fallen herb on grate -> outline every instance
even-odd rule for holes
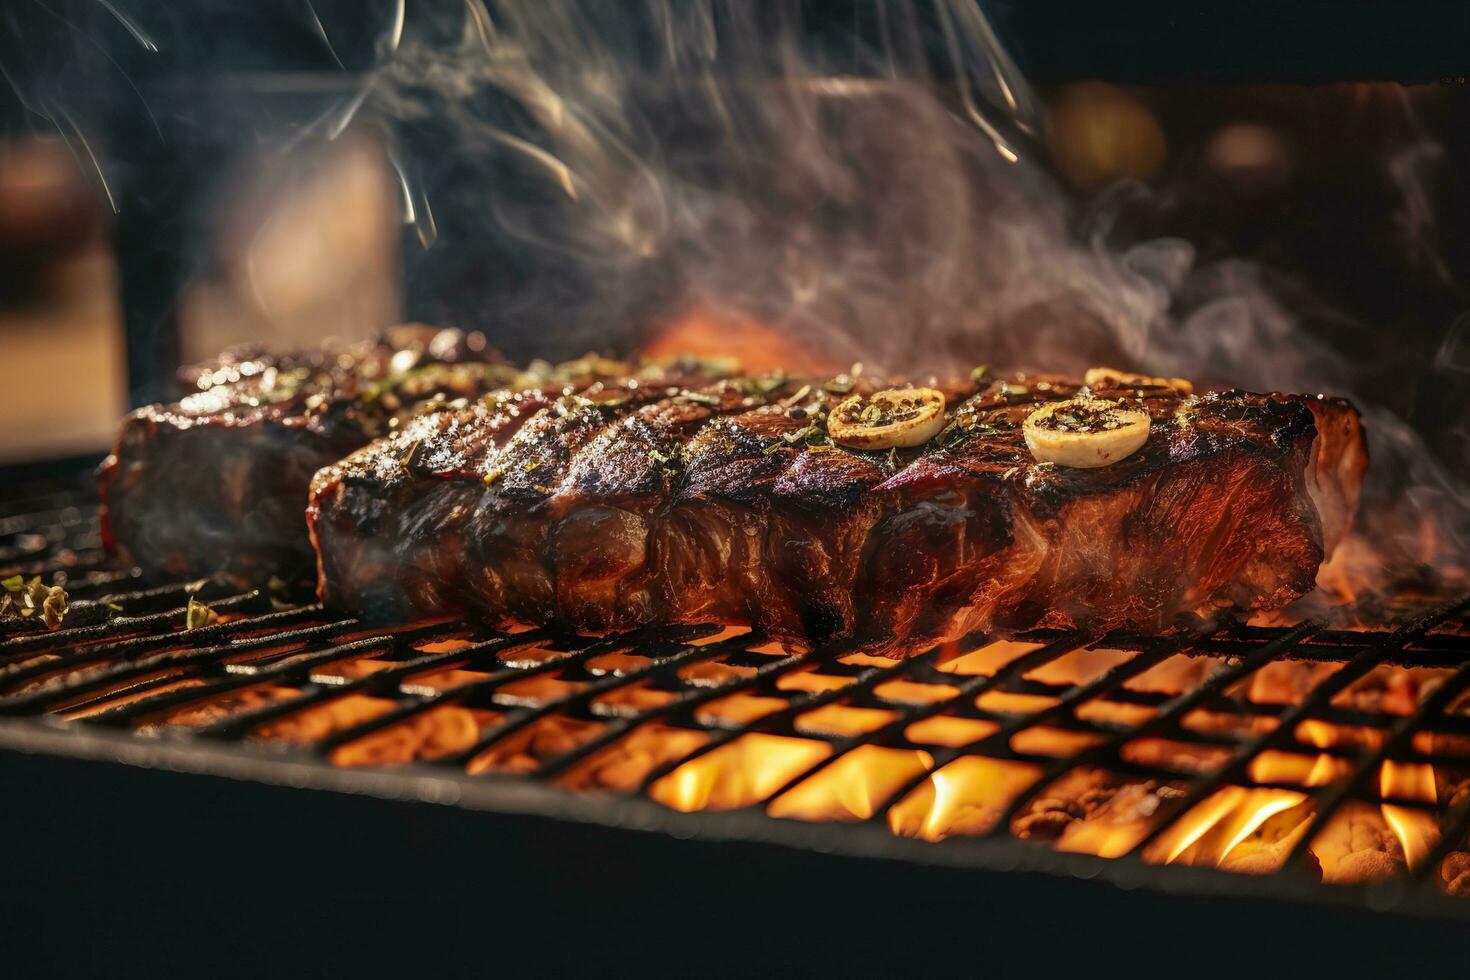
[[[185,620],[185,630],[191,630],[201,628],[210,624],[215,615],[212,609],[205,603],[191,596],[188,603]]]
[[[25,619],[39,616],[49,630],[56,630],[60,628],[69,609],[68,595],[62,587],[44,585],[40,576],[35,576],[28,582],[18,573],[0,582],[0,588],[4,589],[5,595],[0,601],[0,617],[15,616]]]

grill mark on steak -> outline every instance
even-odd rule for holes
[[[948,429],[925,446],[885,454],[786,442],[811,424],[790,405],[794,396],[838,400],[791,381],[755,397],[733,380],[686,390],[604,387],[593,398],[544,406],[508,440],[498,440],[492,414],[476,409],[435,416],[430,454],[449,439],[461,464],[419,478],[390,466],[415,430],[379,441],[316,477],[307,514],[318,556],[320,596],[328,603],[386,615],[479,612],[494,620],[553,622],[596,631],[692,621],[746,622],[787,641],[852,639],[886,650],[915,649],[977,629],[1015,629],[1043,625],[1163,629],[1187,613],[1279,607],[1309,590],[1326,549],[1340,538],[1354,510],[1366,458],[1356,412],[1344,402],[1227,391],[1189,399],[1164,386],[1098,390],[1100,397],[1129,399],[1148,411],[1154,426],[1142,450],[1107,467],[1083,471],[1034,462],[1019,425],[1039,401],[1070,397],[1080,386],[1064,378],[992,382],[951,408]]]

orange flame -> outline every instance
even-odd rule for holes
[[[825,758],[832,751],[827,744],[815,741],[750,732],[680,766],[654,783],[649,792],[653,799],[682,812],[737,809],[763,801],[793,777]]]
[[[772,816],[817,821],[847,821],[867,819],[875,813],[878,806],[912,778],[932,768],[934,760],[927,752],[863,746],[844,756],[826,768],[775,799],[767,809]]]
[[[1258,835],[1273,817],[1300,806],[1307,800],[1306,794],[1287,790],[1226,786],[1217,791],[1176,821],[1145,853],[1145,860],[1156,863],[1180,863],[1198,866],[1212,866],[1256,873],[1276,870],[1290,850],[1281,843],[1291,839],[1289,833],[1268,839]],[[1304,830],[1307,813],[1303,813],[1292,827]]]
[[[1402,846],[1405,860],[1410,869],[1415,869],[1423,862],[1438,843],[1440,835],[1438,822],[1434,814],[1419,809],[1384,803],[1381,807],[1382,815]],[[1430,765],[1385,761],[1380,770],[1380,791],[1383,796],[1434,804],[1437,799],[1435,773]]]
[[[989,831],[1012,801],[1036,782],[1041,770],[1034,765],[967,755],[952,762],[936,772],[892,808],[888,815],[889,827],[895,834],[935,841],[954,835],[978,835]]]
[[[1231,786],[1221,788],[1182,816],[1146,850],[1145,859],[1155,863],[1181,863],[1196,866],[1209,866],[1245,873],[1269,873],[1278,869],[1307,830],[1314,810],[1306,793],[1271,787]],[[1325,786],[1349,770],[1347,761],[1324,752],[1313,757],[1297,752],[1267,750],[1254,759],[1248,773],[1258,782],[1287,782],[1309,787]],[[1296,728],[1298,736],[1322,749],[1338,744],[1342,737],[1334,725],[1310,719]]]
[[[707,307],[697,307],[662,328],[643,346],[642,355],[654,359],[672,358],[687,355],[712,359],[729,358],[736,361],[741,369],[752,372],[770,372],[781,371],[794,376],[825,376],[847,368],[847,364],[838,364],[803,345],[788,331],[782,331],[731,311],[718,310]]]

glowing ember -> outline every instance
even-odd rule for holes
[[[838,676],[822,673],[816,670],[803,670],[781,676],[777,683],[778,690],[817,692],[840,689],[854,682],[851,677]]]
[[[795,725],[798,730],[817,734],[848,735],[861,734],[877,730],[898,717],[896,712],[879,709],[853,707],[840,704],[830,704],[804,714],[796,720]]]
[[[650,724],[636,729],[620,741],[604,748],[570,769],[556,781],[569,789],[634,792],[651,771],[661,765],[686,756],[708,742],[708,736],[700,732],[658,724]]]
[[[955,747],[967,745],[994,734],[1000,727],[994,722],[943,715],[937,715],[914,723],[906,729],[906,737],[916,743]]]
[[[1104,735],[1073,731],[1051,726],[1038,726],[1024,730],[1011,737],[1011,748],[1019,753],[1064,757],[1070,757],[1107,740]]]
[[[1102,648],[1071,651],[1024,674],[1026,679],[1052,685],[1067,686],[1086,684],[1105,674],[1109,670],[1137,656],[1134,652]]]
[[[942,656],[937,669],[942,672],[973,676],[990,676],[1003,667],[1025,655],[1041,648],[1043,644],[1014,641],[995,641],[975,651],[956,656],[952,651]]]
[[[1058,699],[1046,696],[995,690],[981,694],[976,701],[977,705],[983,709],[999,713],[1032,714],[1056,706]]]
[[[665,705],[676,696],[671,692],[655,688],[645,681],[640,681],[608,691],[595,697],[591,703],[591,710],[598,715],[628,717],[635,717]]]
[[[501,739],[471,760],[466,769],[471,774],[494,772],[528,773],[535,770],[545,763],[569,752],[598,735],[602,730],[603,724],[556,715],[541,718]]]
[[[360,694],[349,694],[261,726],[254,732],[257,738],[283,741],[303,745],[315,743],[335,732],[350,728],[392,711],[394,704],[391,700]]]
[[[396,765],[418,760],[434,760],[472,748],[482,730],[497,722],[501,716],[494,712],[474,711],[455,705],[443,705],[338,747],[331,754],[332,763],[345,767],[378,766]]]
[[[1048,786],[1015,819],[1012,830],[1019,837],[1053,842],[1055,849],[1116,858],[1131,852],[1166,814],[1160,810],[1165,804],[1181,797],[1184,792],[1178,787],[1153,781],[1133,781],[1099,769],[1086,767],[1074,770]]]
[[[758,696],[738,692],[715,700],[700,707],[696,713],[696,719],[703,724],[714,726],[743,726],[787,707],[787,702],[779,698]]]

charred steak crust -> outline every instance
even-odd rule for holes
[[[404,616],[473,611],[497,620],[562,623],[596,632],[656,623],[717,621],[752,625],[778,638],[807,643],[842,637],[883,649],[914,650],[979,629],[1064,625],[1161,629],[1188,613],[1279,607],[1311,589],[1327,543],[1339,539],[1355,505],[1364,454],[1356,412],[1346,403],[1229,391],[1189,398],[1163,385],[1093,390],[1102,397],[1125,398],[1150,413],[1152,430],[1142,450],[1108,467],[1081,471],[1036,462],[1026,449],[1020,423],[1040,402],[1070,397],[1080,386],[1063,378],[1018,378],[952,389],[946,429],[918,448],[868,453],[834,447],[820,420],[844,393],[785,379],[738,378],[688,388],[597,384],[575,399],[532,391],[422,418],[316,475],[307,506],[323,602],[371,613]],[[1319,425],[1332,427],[1332,440],[1318,439]]]

